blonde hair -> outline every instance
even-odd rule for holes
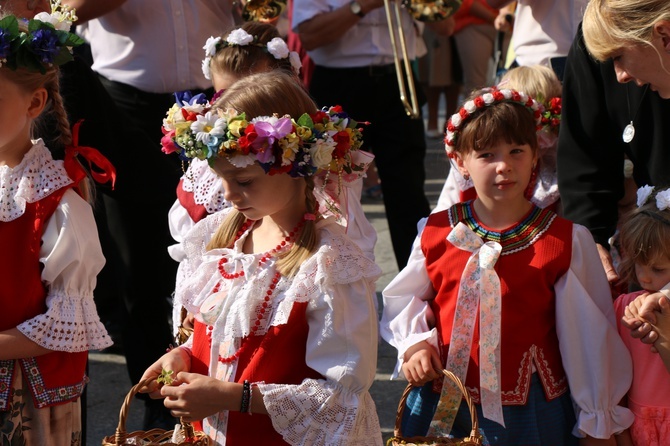
[[[529,66],[519,66],[511,69],[504,74],[498,85],[501,88],[507,88],[524,92],[533,98],[538,102],[546,106],[552,98],[561,97],[562,93],[562,85],[558,77],[552,69],[543,65],[533,65]]]
[[[45,74],[21,68],[14,70],[4,67],[0,68],[3,79],[16,85],[24,92],[31,93],[40,88],[45,88],[48,98],[45,107],[40,116],[31,123],[31,139],[37,139],[37,129],[42,125],[49,115],[53,116],[58,132],[54,142],[65,147],[72,144],[72,136],[69,119],[64,106],[63,98],[60,93],[60,71],[57,65],[53,65],[47,69]],[[78,189],[82,197],[92,204],[95,199],[95,189],[88,177],[79,182]]]
[[[670,259],[670,210],[659,210],[655,203],[655,198],[652,196],[645,205],[635,209],[626,216],[620,230],[619,236],[622,258],[619,274],[620,274],[622,283],[635,283],[639,285],[635,272],[635,264],[648,265],[660,259]]]
[[[582,24],[583,35],[587,49],[592,56],[600,61],[604,61],[610,58],[622,48],[634,44],[654,46],[651,43],[654,25],[661,20],[670,20],[670,2],[666,0],[590,0],[586,7]]]
[[[318,108],[298,79],[291,74],[278,70],[250,75],[236,82],[215,102],[213,110],[233,108],[239,112],[244,112],[249,120],[255,117],[276,114],[280,116],[289,115],[297,120],[303,113],[314,113]],[[296,274],[301,264],[315,252],[318,241],[315,221],[306,220],[291,249],[279,256],[277,262],[277,268],[280,273],[289,277]],[[232,246],[240,229],[246,220],[243,214],[233,209],[219,227],[207,246],[208,250]],[[314,181],[312,177],[304,177],[306,212],[316,215],[319,210],[314,193]]]
[[[261,71],[265,71],[275,69],[292,70],[290,58],[277,59],[267,51],[266,44],[274,38],[282,38],[275,25],[259,22],[245,22],[240,26],[235,28],[244,30],[255,38],[254,43],[247,45],[222,45],[211,59],[210,66],[211,73],[227,73],[239,78]],[[233,29],[221,36],[224,41]]]

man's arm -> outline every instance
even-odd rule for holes
[[[338,40],[351,28],[357,24],[362,19],[351,11],[349,3],[332,11],[319,14],[310,19],[300,23],[297,30],[303,47],[308,51],[330,44]],[[363,14],[365,14],[384,5],[383,0],[358,0]]]
[[[78,19],[76,24],[80,24],[89,20],[95,19],[112,11],[124,4],[128,0],[62,0],[62,4],[75,8]]]
[[[490,6],[494,8],[499,9],[514,2],[514,0],[486,0],[489,5]]]

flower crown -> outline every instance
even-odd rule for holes
[[[203,48],[206,56],[202,64],[203,73],[206,79],[211,79],[211,71],[210,66],[212,57],[223,47],[245,46],[250,45],[263,48],[276,59],[284,59],[288,57],[292,68],[297,76],[302,65],[298,52],[290,51],[285,41],[279,37],[275,37],[265,44],[257,43],[257,37],[251,35],[243,29],[239,28],[234,30],[224,39],[221,37],[210,37]]]
[[[541,120],[542,106],[525,93],[510,89],[499,89],[492,87],[483,90],[483,94],[465,102],[457,113],[452,115],[447,122],[446,129],[445,144],[447,153],[450,157],[453,153],[457,138],[459,133],[462,129],[463,125],[477,110],[502,102],[515,102],[526,106],[531,112],[536,121],[536,126],[540,128]]]
[[[47,68],[56,65],[61,65],[74,59],[70,48],[83,44],[84,40],[75,34],[69,32],[72,22],[77,20],[74,9],[66,5],[61,5],[60,0],[51,0],[51,13],[41,12],[28,22],[26,31],[22,30],[18,23],[26,21],[13,15],[6,16],[0,20],[0,67],[6,67],[12,70],[23,68],[35,72],[46,73]]]
[[[293,177],[302,177],[331,172],[341,175],[362,175],[365,171],[365,164],[356,164],[351,154],[362,146],[362,131],[352,119],[338,106],[323,109],[310,114],[303,114],[297,121],[289,116],[262,116],[248,120],[244,114],[232,109],[224,110],[213,110],[203,94],[192,96],[188,92],[174,93],[177,101],[168,111],[163,123],[162,151],[167,154],[175,152],[185,161],[195,158],[211,160],[217,157],[226,157],[235,167],[242,168],[257,162],[268,174],[287,173]]]
[[[562,105],[562,101],[560,97],[553,97],[549,102],[548,109],[546,106],[541,114],[541,123],[543,127],[551,129],[557,129],[559,126],[561,121]]]
[[[658,192],[655,194],[656,207],[661,211],[668,209],[670,209],[670,189],[666,189]],[[637,206],[641,207],[647,203],[655,188],[649,185],[641,186],[637,191]]]

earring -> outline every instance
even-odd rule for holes
[[[470,175],[466,173],[465,174],[464,172],[463,177],[466,181],[470,179]]]

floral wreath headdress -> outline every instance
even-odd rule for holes
[[[503,102],[514,102],[526,106],[532,114],[536,122],[536,127],[540,129],[543,108],[539,103],[525,93],[510,89],[499,89],[494,87],[483,89],[484,93],[464,103],[458,112],[450,117],[446,125],[446,133],[444,141],[446,150],[449,157],[453,157],[457,138],[465,123],[474,114],[479,110],[492,105]]]
[[[221,36],[208,38],[204,47],[206,57],[203,61],[202,66],[203,73],[206,79],[211,79],[211,60],[218,51],[223,47],[245,46],[250,45],[263,48],[276,59],[283,59],[288,58],[292,68],[297,76],[302,66],[300,57],[297,52],[289,50],[288,46],[284,40],[279,37],[275,37],[265,44],[258,43],[256,37],[250,34],[242,28],[234,29],[224,40]]]
[[[663,190],[659,190],[655,195],[655,200],[656,208],[660,211],[670,209],[670,189]],[[646,185],[641,187],[637,191],[637,207],[639,208],[647,204],[655,189],[654,186]],[[642,210],[641,213],[651,217],[669,226],[670,226],[670,221],[655,212],[647,210]]]
[[[72,47],[83,44],[84,40],[75,34],[69,31],[73,21],[77,20],[74,9],[66,5],[62,5],[60,0],[51,0],[51,13],[41,12],[27,22],[27,28],[23,25],[26,21],[10,14],[0,20],[0,67],[6,67],[12,70],[24,68],[34,72],[45,74],[47,69],[54,65],[58,66],[73,60]]]
[[[358,156],[353,156],[362,146],[362,129],[338,106],[328,107],[310,114],[304,114],[296,120],[288,116],[261,116],[248,120],[245,114],[232,109],[215,111],[202,93],[192,97],[188,92],[175,93],[176,103],[168,110],[162,129],[164,136],[161,141],[162,151],[167,154],[176,152],[184,162],[196,158],[210,162],[217,157],[226,157],[235,167],[242,168],[257,162],[267,174],[286,173],[293,177],[305,177],[323,173],[327,174],[363,176],[367,164],[357,162]]]

